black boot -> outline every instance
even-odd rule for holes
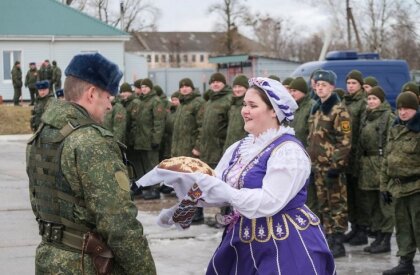
[[[344,238],[344,234],[340,233],[334,233],[333,236],[333,243],[331,248],[330,249],[332,254],[334,258],[337,258],[342,257],[346,255],[345,249],[343,243]]]
[[[368,246],[364,248],[364,251],[367,252],[371,252],[371,250],[372,248],[377,246],[382,242],[384,235],[382,232],[378,231],[376,234],[375,240]]]
[[[345,234],[343,242],[346,243],[347,243],[354,237],[358,230],[358,225],[356,224],[352,224],[351,227],[351,231],[346,234]]]
[[[327,242],[330,249],[331,249],[334,243],[334,239],[332,234],[327,234],[326,237]]]
[[[374,247],[372,247],[370,252],[374,254],[389,252],[391,251],[391,246],[390,241],[392,234],[393,233],[383,233],[383,238],[380,244]]]
[[[198,207],[192,220],[192,223],[193,225],[202,224],[204,221],[203,208],[199,207]]]
[[[382,273],[384,275],[413,275],[415,274],[415,270],[413,264],[413,260],[402,257],[401,258],[398,265],[399,266],[394,267],[394,268],[387,270]]]
[[[368,240],[366,232],[366,227],[362,226],[359,226],[357,231],[354,237],[349,240],[349,244],[353,246],[361,245],[369,243],[368,242]]]
[[[151,188],[143,190],[142,198],[145,200],[151,200],[160,199],[160,193],[157,189],[153,188],[153,189]]]

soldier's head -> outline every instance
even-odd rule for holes
[[[29,63],[30,69],[32,69],[36,68],[36,63],[35,62],[31,62]]]
[[[335,88],[335,85],[337,77],[335,73],[333,71],[329,70],[317,70],[314,75],[314,79],[316,83],[316,93],[322,102],[326,101],[331,95]]]
[[[20,68],[21,64],[20,61],[17,61],[13,64],[17,67]]]
[[[376,78],[372,76],[369,76],[363,79],[363,89],[369,94],[371,89],[374,87],[378,86],[378,82]]]
[[[405,83],[402,88],[401,91],[401,93],[405,92],[410,91],[417,95],[419,98],[420,94],[419,87],[417,86],[415,82],[410,81],[410,82]]]
[[[408,91],[400,94],[397,98],[396,102],[398,113],[399,118],[403,121],[407,121],[413,118],[416,114],[418,110],[419,106],[419,102],[418,98],[416,94],[410,91]]]
[[[121,84],[119,92],[120,92],[120,96],[122,99],[126,99],[130,96],[132,95],[133,91],[130,84],[126,82],[122,83],[124,84]]]
[[[182,95],[188,95],[192,93],[194,89],[194,85],[191,79],[189,78],[184,78],[179,81],[179,93]]]
[[[316,83],[315,76],[318,70],[322,70],[320,69],[315,69],[310,75],[310,83],[311,87],[315,92],[316,88]]]
[[[277,128],[283,124],[287,124],[293,120],[294,116],[294,112],[298,106],[285,87],[278,81],[267,78],[258,77],[256,78],[249,78],[249,84],[250,86],[245,95],[243,106],[241,113],[245,123],[244,128],[247,132],[257,136],[271,128]]]
[[[53,66],[57,66],[57,62],[54,60],[53,59],[52,64]]]
[[[217,72],[213,74],[212,74],[209,81],[211,91],[216,92],[216,93],[222,91],[226,84],[226,79],[224,75],[221,73]]]
[[[346,84],[347,90],[349,94],[353,94],[357,92],[362,89],[363,81],[363,76],[361,72],[357,70],[353,70],[349,72],[346,77]]]
[[[249,87],[248,78],[244,75],[237,75],[234,80],[232,86],[233,95],[236,97],[240,97],[245,95],[246,92]]]
[[[290,88],[290,84],[294,79],[292,77],[289,77],[285,78],[282,82],[282,84],[285,88],[289,90]]]
[[[85,108],[90,115],[92,119],[99,123],[103,122],[106,112],[111,109],[111,105],[110,96],[115,96],[118,91],[119,83],[123,75],[117,65],[107,59],[99,53],[89,53],[75,55],[65,70],[66,79],[64,85],[64,94],[67,101],[73,102],[78,104]]]
[[[280,77],[279,77],[275,75],[272,75],[268,76],[268,78],[281,82],[281,81]]]
[[[50,63],[48,59],[47,59],[45,60],[44,61],[44,65],[46,66],[50,65]]]
[[[377,108],[384,102],[385,98],[385,93],[383,89],[379,86],[374,86],[370,91],[368,95],[367,102],[368,109],[370,109],[372,110]]]
[[[153,87],[153,82],[148,78],[144,78],[146,79],[142,79],[141,84],[141,93],[146,95],[148,94],[152,91]]]
[[[290,84],[289,88],[289,92],[296,102],[300,102],[306,95],[308,92],[308,86],[306,82],[303,77],[296,77]]]
[[[180,100],[179,98],[181,93],[178,91],[174,92],[171,96],[171,104],[172,106],[176,106],[176,107],[180,105]]]
[[[38,91],[39,97],[45,97],[47,94],[48,96],[50,84],[48,80],[43,80],[35,83],[35,85]]]
[[[142,79],[138,79],[133,83],[134,89],[134,91],[136,95],[140,95],[141,93],[141,85]]]

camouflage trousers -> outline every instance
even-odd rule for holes
[[[14,105],[18,105],[19,104],[19,100],[22,94],[22,89],[20,88],[14,88],[14,95],[13,99]]]
[[[327,171],[315,169],[314,174],[314,180],[316,189],[318,212],[320,214],[320,218],[323,224],[324,228],[326,234],[341,233],[346,233],[348,225],[347,200],[347,193],[345,175],[341,174],[337,177],[333,178],[327,177]]]
[[[362,198],[363,194],[361,194],[362,190],[359,189],[358,184],[358,178],[353,176],[350,174],[346,174],[347,197],[348,216],[349,222],[353,224],[353,225],[357,224],[358,225],[369,226],[369,221],[369,217],[363,217],[363,211],[360,209],[361,205],[360,201]]]
[[[419,205],[420,197],[420,191],[411,195],[399,198],[395,198],[395,211],[396,233],[396,238],[398,246],[397,256],[413,259],[416,252],[416,248],[420,250],[420,203]]]
[[[307,199],[306,204],[311,210],[314,213],[319,217],[320,217],[319,209],[317,205],[318,202],[317,197],[316,188],[314,180],[314,176],[312,172],[310,178],[308,185],[307,186]]]
[[[366,220],[368,226],[370,227],[371,231],[379,231],[383,233],[392,233],[394,228],[395,223],[394,214],[394,203],[389,204],[385,204],[380,194],[379,190],[360,190],[361,197],[359,197],[360,207],[360,216],[365,217],[364,220]],[[365,225],[365,221],[359,224],[361,225]]]

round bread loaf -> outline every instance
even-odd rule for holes
[[[213,176],[215,175],[214,171],[212,168],[202,161],[196,158],[181,156],[179,157],[175,157],[168,159],[163,160],[158,166],[158,168],[163,169],[179,172],[190,173],[199,172]]]

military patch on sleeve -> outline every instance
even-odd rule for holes
[[[129,190],[130,192],[130,187],[129,180],[125,173],[122,171],[119,171],[115,172],[115,177],[117,181],[120,188],[128,192]]]
[[[348,121],[342,121],[341,124],[341,128],[344,133],[349,133],[351,129],[350,122]]]

